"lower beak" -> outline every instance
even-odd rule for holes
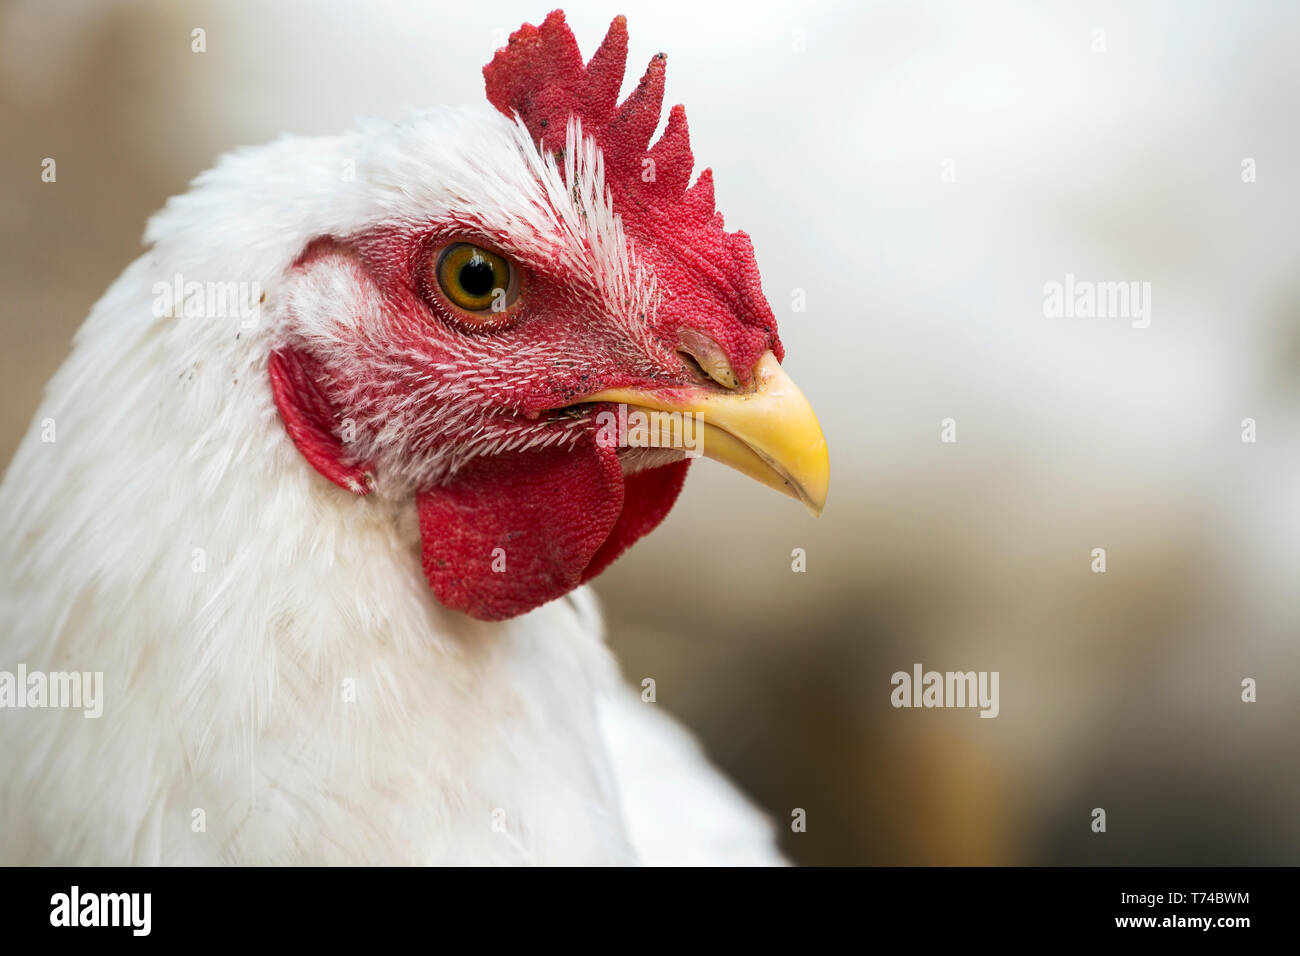
[[[619,388],[605,390],[583,398],[582,403],[612,402],[647,411],[688,414],[704,427],[697,432],[701,453],[803,502],[812,515],[819,516],[825,505],[829,478],[828,452],[822,430],[808,401],[769,351],[763,354],[754,371],[754,386],[748,391],[716,391],[696,387],[653,389]],[[675,446],[672,441],[681,436],[649,428],[650,444]]]

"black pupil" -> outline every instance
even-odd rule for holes
[[[466,263],[459,272],[458,279],[463,290],[471,296],[480,297],[488,294],[493,290],[495,277],[494,272],[489,262],[482,257],[476,256]]]

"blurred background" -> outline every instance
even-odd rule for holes
[[[659,701],[696,732],[715,761],[779,824],[788,856],[803,864],[1296,863],[1300,858],[1300,649],[1296,585],[1300,563],[1300,122],[1300,7],[1290,3],[1070,2],[1036,8],[1001,2],[708,4],[672,0],[565,4],[585,55],[592,53],[614,13],[627,13],[631,37],[627,90],[656,51],[669,53],[668,100],[687,105],[698,168],[712,166],[728,226],[750,232],[788,353],[786,366],[817,408],[832,452],[832,493],[822,519],[711,462],[699,462],[669,520],[597,581],[613,643],[631,683],[654,677]],[[7,462],[89,306],[139,251],[145,218],[225,150],[288,133],[336,133],[360,114],[400,119],[406,108],[484,101],[480,69],[511,31],[559,2],[121,2],[6,0],[0,7],[0,284],[0,461]],[[1000,672],[1000,714],[890,707],[892,673],[925,669]],[[1066,279],[1151,283],[1149,328],[1126,318],[1047,318],[1043,287]],[[57,184],[41,183],[42,158],[57,159]],[[1242,679],[1258,681],[1258,702],[1242,702]],[[1093,548],[1106,548],[1107,572],[1093,573]],[[1096,807],[1107,810],[1107,833],[1091,832]],[[190,52],[193,29],[205,30],[206,53]],[[789,830],[794,809],[806,811],[806,833]],[[806,573],[792,572],[793,549],[805,549]],[[943,419],[953,419],[957,441],[940,441]],[[1242,441],[1245,418],[1256,421],[1257,441]]]

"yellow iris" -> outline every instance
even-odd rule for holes
[[[508,260],[488,250],[466,243],[456,243],[449,246],[437,260],[436,273],[440,289],[455,306],[471,312],[504,312],[508,304],[507,297],[511,287],[512,271]]]

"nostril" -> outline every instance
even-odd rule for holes
[[[681,349],[675,350],[679,358],[689,371],[702,382],[710,381],[710,378],[693,355]]]
[[[686,329],[679,334],[679,345],[677,353],[687,365],[703,377],[716,383],[727,389],[735,389],[739,383],[724,352],[712,338],[696,330]]]

